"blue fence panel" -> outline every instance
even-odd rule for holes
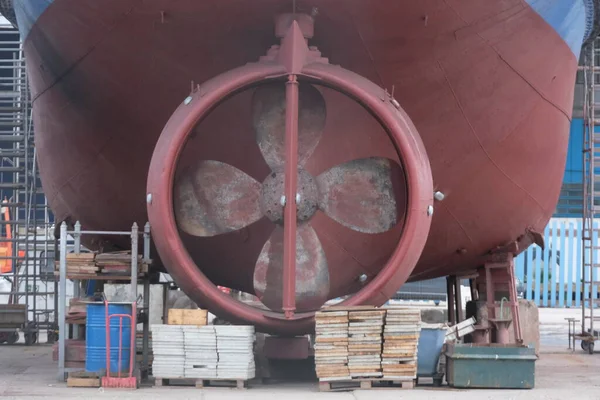
[[[568,262],[562,262],[560,266],[557,271],[558,275],[558,301],[559,307],[564,307],[564,303],[565,297],[564,293],[565,291],[565,268]],[[566,240],[567,232],[565,223],[561,221],[559,235],[560,233],[560,247],[561,261],[563,260],[568,261],[566,247]]]
[[[551,222],[553,235],[552,242],[553,250],[551,260],[549,260],[550,270],[549,274],[550,282],[550,303],[551,307],[556,307],[556,286],[557,280],[556,261],[556,257],[558,245],[557,234],[557,228],[558,226],[557,221],[554,220]]]
[[[567,292],[566,307],[573,307],[574,287],[574,283],[575,277],[574,270],[577,265],[570,261],[567,265]],[[576,238],[575,237],[575,227],[573,223],[569,222],[568,225],[568,248],[569,260],[571,261],[575,259]]]
[[[524,274],[525,268],[525,260],[523,256],[523,254],[520,254],[515,260],[515,275],[517,279],[521,282],[525,282],[525,272]]]
[[[598,284],[591,285],[585,281],[600,282],[600,273],[596,267],[590,276],[588,267],[583,269],[583,250],[582,246],[583,224],[581,219],[562,220],[552,219],[544,230],[544,241],[546,245],[543,250],[536,245],[532,245],[515,259],[515,275],[521,282],[525,283],[524,297],[542,307],[581,307],[582,297],[590,297],[590,289],[593,298],[597,298],[600,288]],[[600,223],[595,223],[592,238],[593,246],[600,247]],[[586,254],[587,261],[596,264],[600,263],[600,248]],[[599,304],[594,307],[599,308]]]
[[[532,245],[528,250],[535,253],[535,258],[534,262],[535,272],[535,277],[534,284],[535,282],[534,291],[534,298],[535,304],[539,306],[541,297],[542,286],[541,265],[542,252],[540,248],[536,245]]]
[[[533,272],[534,271],[532,259],[532,248],[530,247],[526,252],[527,271],[526,272],[527,276],[526,277],[527,284],[526,291],[526,298],[529,300],[533,299],[532,298]]]

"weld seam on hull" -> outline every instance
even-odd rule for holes
[[[539,201],[534,197],[525,189],[521,186],[502,169],[493,159],[483,144],[471,122],[466,113],[458,97],[447,76],[446,72],[440,62],[437,63],[444,75],[445,80],[459,108],[461,113],[468,124],[472,133],[476,139],[480,147],[485,154],[489,161],[512,183],[529,197],[533,200],[540,209],[545,212],[546,211]]]

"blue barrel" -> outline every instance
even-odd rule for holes
[[[91,303],[87,305],[86,336],[86,360],[85,367],[87,372],[102,373],[106,370],[106,316],[104,303]],[[130,364],[131,334],[131,320],[128,318],[112,317],[110,321],[110,372],[128,372]],[[132,315],[132,304],[113,304],[109,303],[108,308],[109,315],[120,314]],[[121,362],[120,369],[118,364],[119,356],[119,336],[121,336]],[[121,335],[119,335],[120,331],[120,320],[122,320],[122,326]]]

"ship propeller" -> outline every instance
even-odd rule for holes
[[[400,216],[393,183],[403,178],[401,168],[394,160],[378,157],[358,159],[336,166],[314,177],[303,167],[319,144],[326,122],[326,105],[323,96],[312,84],[298,85],[297,100],[297,167],[296,198],[286,198],[286,133],[287,91],[284,83],[272,83],[257,87],[253,97],[253,124],[260,150],[271,172],[262,183],[231,165],[218,161],[200,160],[195,167],[181,173],[175,185],[174,202],[176,218],[180,229],[191,235],[205,237],[218,235],[238,230],[265,217],[272,221],[275,227],[259,256],[254,271],[254,287],[256,295],[268,308],[281,312],[283,301],[285,226],[285,208],[294,202],[296,209],[295,251],[295,310],[308,311],[318,309],[329,297],[329,274],[326,256],[317,233],[311,224],[312,217],[319,210],[343,226],[359,232],[371,234],[386,232],[397,224]]]
[[[154,243],[161,260],[179,286],[196,302],[210,306],[215,315],[237,322],[252,324],[262,331],[287,336],[314,332],[314,312],[330,297],[354,293],[343,301],[343,305],[381,304],[405,282],[416,265],[426,244],[432,220],[434,186],[426,150],[414,124],[389,92],[361,75],[329,62],[317,48],[309,45],[314,32],[314,17],[296,12],[277,16],[274,30],[281,44],[272,46],[259,60],[220,74],[193,88],[167,122],[156,144],[148,173],[146,205]],[[211,268],[205,275],[193,257],[198,255],[189,236],[217,238],[201,240],[200,246],[215,245],[217,252],[229,237],[228,232],[235,232],[231,238],[246,244],[239,250],[254,257],[253,291],[269,309],[255,307],[223,294],[210,278],[225,278]],[[251,116],[248,121],[235,121],[235,126],[245,123],[247,129],[230,133],[246,144],[246,131],[253,127],[257,145],[252,154],[259,150],[264,160],[243,160],[254,172],[220,158],[197,157],[197,162],[191,164],[195,144],[201,145],[203,138],[190,143],[190,138],[218,122],[228,107],[218,107],[231,99],[231,119],[246,113],[238,107],[252,87]],[[334,137],[353,141],[359,126],[352,126],[347,138],[343,129],[351,120],[365,127],[363,139],[374,138],[368,147],[391,154],[389,160],[363,148],[354,148],[351,155],[343,153],[345,146],[340,146],[339,154],[332,154]],[[357,104],[374,119],[346,118],[342,110],[353,109],[336,103],[340,95]],[[369,259],[345,262],[355,254],[364,254],[362,246],[382,240],[377,254],[369,254]],[[229,280],[247,291],[250,278],[234,258],[234,269],[245,276]],[[391,146],[379,141],[367,126],[388,135]],[[223,142],[208,139],[206,153]],[[357,275],[361,266],[370,271],[366,281]],[[384,247],[391,252],[384,265],[380,265]],[[249,225],[250,238],[239,230]],[[324,99],[320,87],[328,88]],[[209,250],[207,257],[211,260],[214,253]],[[389,246],[398,238],[393,251]],[[219,114],[211,119],[213,110]],[[326,160],[328,156],[340,161]]]

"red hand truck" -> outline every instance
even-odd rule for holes
[[[134,371],[136,348],[136,302],[132,303],[131,315],[125,314],[115,314],[109,315],[108,301],[104,299],[105,308],[106,330],[106,376],[102,377],[102,387],[113,388],[128,388],[137,389],[138,385],[138,380],[134,375]],[[119,337],[118,360],[117,368],[118,372],[116,377],[112,377],[110,371],[110,353],[111,349],[110,332],[110,323],[112,318],[119,318]],[[122,378],[121,373],[123,337],[122,333],[123,329],[123,318],[129,318],[131,322],[131,335],[129,371],[128,376]]]

